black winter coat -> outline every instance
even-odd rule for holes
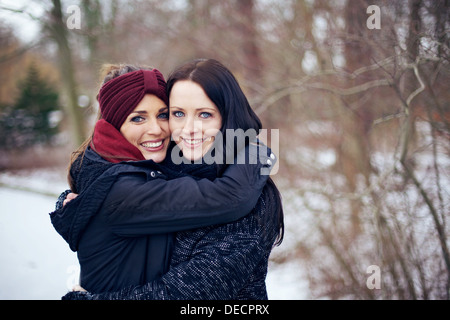
[[[83,160],[74,163],[72,172],[79,196],[63,207],[51,213],[51,220],[55,228],[68,243],[72,251],[77,251],[81,269],[80,278],[80,285],[92,293],[118,290],[131,285],[144,284],[160,277],[168,269],[173,243],[173,232],[231,222],[243,217],[251,211],[257,202],[268,176],[260,174],[265,162],[264,158],[258,160],[257,165],[231,165],[224,173],[222,177],[213,181],[206,179],[196,180],[192,177],[172,175],[162,166],[151,161],[127,162],[112,164],[104,160],[92,150],[88,149]]]

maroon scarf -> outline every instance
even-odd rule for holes
[[[118,163],[122,161],[136,161],[145,160],[140,150],[125,139],[125,138],[114,126],[103,119],[100,119],[95,125],[93,138],[90,147],[103,158],[108,161],[114,163]]]

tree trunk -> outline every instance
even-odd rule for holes
[[[78,105],[78,101],[77,86],[76,82],[72,55],[68,39],[67,29],[63,19],[62,9],[60,0],[52,0],[53,6],[50,12],[50,21],[46,26],[58,47],[58,56],[59,68],[61,76],[63,90],[66,100],[64,104],[68,115],[72,141],[75,146],[79,146],[85,139],[85,126],[83,116]]]
[[[262,84],[263,64],[259,49],[257,42],[257,37],[256,22],[254,8],[254,0],[237,0],[238,12],[238,30],[242,38],[241,49],[242,47],[242,58],[244,69],[244,76],[246,80],[250,85],[247,89],[249,97],[252,98],[252,95],[257,94],[257,90],[253,89],[258,87]]]

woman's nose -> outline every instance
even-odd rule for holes
[[[157,135],[161,134],[162,130],[161,126],[160,125],[156,119],[153,119],[148,121],[146,129],[146,133],[150,135]]]
[[[201,121],[196,121],[196,120],[192,118],[188,118],[186,121],[186,122],[183,129],[186,134],[194,135],[195,134],[201,132],[201,128],[202,124]]]

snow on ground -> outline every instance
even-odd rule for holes
[[[54,209],[56,197],[46,194],[51,193],[58,194],[67,188],[64,175],[64,169],[58,170],[44,170],[14,174],[6,173],[0,174],[0,300],[47,300],[60,299],[73,284],[77,283],[79,268],[76,253],[72,252],[66,243],[53,228],[48,214]],[[269,299],[274,300],[289,300],[308,299],[307,283],[302,278],[301,268],[297,262],[292,262],[281,265],[269,264],[269,270],[267,278],[267,284]],[[19,188],[26,188],[40,191],[41,193],[19,190]],[[282,246],[274,250],[284,250]],[[16,188],[5,187],[5,184]],[[284,237],[289,238],[288,232]]]
[[[28,192],[0,188],[1,211],[0,216],[0,299],[59,299],[67,290],[66,282],[69,278],[70,267],[78,265],[76,254],[70,250],[68,246],[52,227],[48,214],[54,206],[52,198]]]

